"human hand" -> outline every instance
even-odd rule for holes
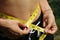
[[[28,34],[30,32],[30,29],[28,28],[26,26],[20,23],[20,21],[19,20],[0,19],[0,26],[3,26],[3,27],[7,28],[12,31],[14,33],[18,35],[25,35]],[[22,27],[22,29],[20,27]],[[23,30],[22,30],[23,29]]]
[[[44,14],[43,17],[43,27],[45,28],[45,32],[49,34],[55,34],[57,30],[57,27],[54,16],[51,12],[51,14]]]

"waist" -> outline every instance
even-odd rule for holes
[[[15,17],[22,20],[26,20],[26,22],[29,18],[29,16],[30,18],[33,13],[28,12],[26,13],[3,13],[2,11],[2,14],[7,14],[7,15]],[[41,13],[41,11],[39,10],[36,17],[35,17],[34,21],[36,21],[40,15]]]
[[[32,11],[27,11],[23,12],[25,11],[19,12],[16,10],[17,11],[13,11],[9,10],[11,11],[6,11],[5,15],[6,14],[7,14],[11,16],[13,16],[19,19],[26,20],[27,21],[31,16],[31,15],[36,13],[36,16],[33,21],[37,20],[41,13],[41,11],[39,5],[37,5],[36,9],[31,12]]]

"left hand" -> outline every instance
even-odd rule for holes
[[[53,13],[49,14],[44,14],[43,17],[43,27],[45,28],[45,32],[48,34],[55,34],[57,30],[57,26],[55,20]]]

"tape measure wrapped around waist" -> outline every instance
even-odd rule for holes
[[[39,5],[38,5],[36,9],[33,13],[32,16],[27,20],[29,21],[24,21],[14,17],[7,15],[3,13],[0,13],[0,18],[3,18],[13,20],[20,20],[20,23],[22,23],[26,25],[27,26],[28,26],[33,29],[38,31],[43,32],[42,36],[38,39],[40,40],[44,40],[45,36],[46,38],[46,34],[44,34],[44,30],[44,29],[40,27],[33,24],[32,23],[35,18],[36,17],[38,12],[40,8]]]
[[[44,29],[36,25],[32,24],[25,23],[27,22],[25,21],[21,20],[19,21],[27,26],[29,25],[29,27],[41,32],[44,32]],[[0,13],[0,18],[8,19],[13,20],[18,20],[20,19],[10,16],[9,16],[5,14]],[[29,20],[28,22],[30,23]]]

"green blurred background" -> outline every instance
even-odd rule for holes
[[[54,13],[56,19],[57,27],[58,25],[58,30],[56,34],[55,33],[55,38],[53,39],[58,40],[60,40],[60,0],[48,0],[49,3]]]

